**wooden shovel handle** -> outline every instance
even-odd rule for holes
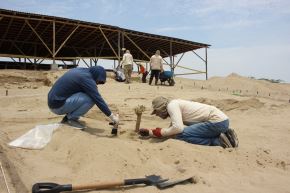
[[[73,191],[82,190],[98,190],[112,188],[120,186],[123,186],[124,185],[124,181],[121,181],[117,182],[107,182],[95,184],[81,185],[74,185],[72,188]]]

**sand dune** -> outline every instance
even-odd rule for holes
[[[96,106],[82,119],[89,126],[85,131],[75,130],[68,126],[61,126],[54,134],[49,144],[43,150],[31,150],[7,147],[7,143],[28,131],[36,125],[54,123],[58,122],[63,118],[50,112],[47,106],[47,94],[52,84],[65,71],[49,72],[43,72],[12,70],[1,70],[0,75],[0,103],[1,107],[0,118],[0,157],[11,192],[23,193],[31,192],[31,188],[34,183],[43,181],[64,184],[86,184],[107,181],[114,181],[129,178],[137,178],[153,174],[160,175],[165,178],[178,179],[188,176],[194,176],[198,181],[194,184],[179,185],[162,191],[152,186],[141,186],[115,189],[114,192],[185,192],[189,193],[196,192],[245,192],[282,193],[289,192],[290,166],[290,118],[290,84],[277,84],[251,79],[234,74],[227,77],[215,77],[206,81],[177,78],[175,86],[151,86],[136,81],[128,85],[109,79],[105,85],[99,86],[100,92],[109,105],[113,112],[119,113],[121,122],[119,135],[115,137],[110,136],[111,128],[108,124],[108,120]],[[240,141],[240,147],[236,149],[223,149],[219,147],[210,147],[194,145],[171,139],[164,140],[156,139],[141,139],[134,133],[136,118],[134,108],[138,105],[144,105],[146,109],[142,117],[141,127],[167,127],[170,122],[150,115],[151,109],[151,100],[157,96],[162,96],[192,100],[214,105],[223,110],[230,118],[230,126],[236,130]],[[0,171],[0,192],[6,192],[3,175]],[[110,192],[105,190],[92,192]]]

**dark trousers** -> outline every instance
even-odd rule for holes
[[[151,85],[153,78],[154,76],[155,78],[155,84],[156,86],[159,78],[159,75],[161,70],[151,70],[151,73],[149,81],[149,85]]]

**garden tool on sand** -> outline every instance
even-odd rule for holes
[[[138,185],[143,184],[146,186],[156,186],[160,189],[163,189],[171,187],[178,184],[182,184],[187,182],[194,183],[194,178],[192,177],[174,181],[168,182],[167,183],[168,179],[162,179],[161,176],[153,175],[149,175],[151,176],[146,176],[145,178],[131,179],[126,179],[122,181],[111,182],[103,183],[99,183],[87,185],[75,185],[69,184],[61,185],[54,183],[46,182],[48,183],[37,183],[33,185],[32,189],[32,193],[58,193],[72,191],[83,191],[81,192],[93,190],[110,189],[120,187],[124,187],[132,185]]]
[[[159,176],[155,175],[151,175],[149,176],[144,177],[146,178],[130,179],[126,179],[122,181],[99,183],[87,185],[75,185],[69,184],[61,185],[54,183],[47,182],[43,183],[37,183],[33,185],[32,189],[32,193],[57,193],[71,191],[76,191],[93,190],[110,189],[118,187],[122,187],[132,185],[144,184],[147,185],[156,185],[163,182],[167,181],[169,179],[163,179]]]
[[[117,136],[118,132],[118,124],[110,123],[108,124],[113,126],[113,127],[111,131],[111,134],[115,136]]]

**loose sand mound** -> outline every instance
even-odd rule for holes
[[[55,182],[61,184],[84,184],[141,177],[152,174],[160,175],[165,178],[178,179],[188,176],[195,176],[197,183],[181,185],[161,191],[155,187],[149,186],[130,187],[111,190],[115,192],[183,192],[187,193],[198,192],[242,192],[284,193],[289,191],[290,165],[290,132],[289,128],[290,122],[289,85],[261,82],[237,76],[212,79],[205,81],[182,79],[176,79],[176,86],[151,86],[137,82],[128,85],[109,79],[105,85],[100,85],[98,89],[114,113],[119,113],[121,121],[119,134],[116,138],[111,136],[111,128],[108,124],[108,119],[94,106],[82,120],[86,122],[89,128],[84,131],[76,130],[68,126],[61,126],[54,134],[49,144],[43,150],[32,150],[9,148],[7,143],[28,131],[36,125],[54,123],[58,122],[63,118],[50,112],[47,106],[47,95],[51,84],[64,72],[43,72],[14,70],[0,71],[1,82],[0,87],[0,103],[1,107],[0,118],[0,159],[4,168],[9,187],[13,192],[22,193],[31,192],[32,185],[37,182]],[[136,117],[133,109],[138,105],[144,105],[146,109],[142,116],[141,128],[167,127],[170,122],[150,115],[152,99],[157,96],[187,99],[214,105],[223,110],[230,118],[230,126],[236,130],[240,141],[240,147],[236,149],[223,149],[219,147],[210,147],[194,145],[172,139],[142,139],[134,132]],[[267,97],[249,93],[255,88],[259,89],[259,93],[268,92],[268,87],[285,94],[272,95]],[[238,95],[226,90],[233,88],[243,88],[248,91],[248,95]],[[0,171],[0,192],[7,192],[3,179],[3,175]],[[5,95],[5,90],[9,90],[9,96]],[[92,192],[110,192],[105,190]],[[47,79],[50,83],[46,84]]]

